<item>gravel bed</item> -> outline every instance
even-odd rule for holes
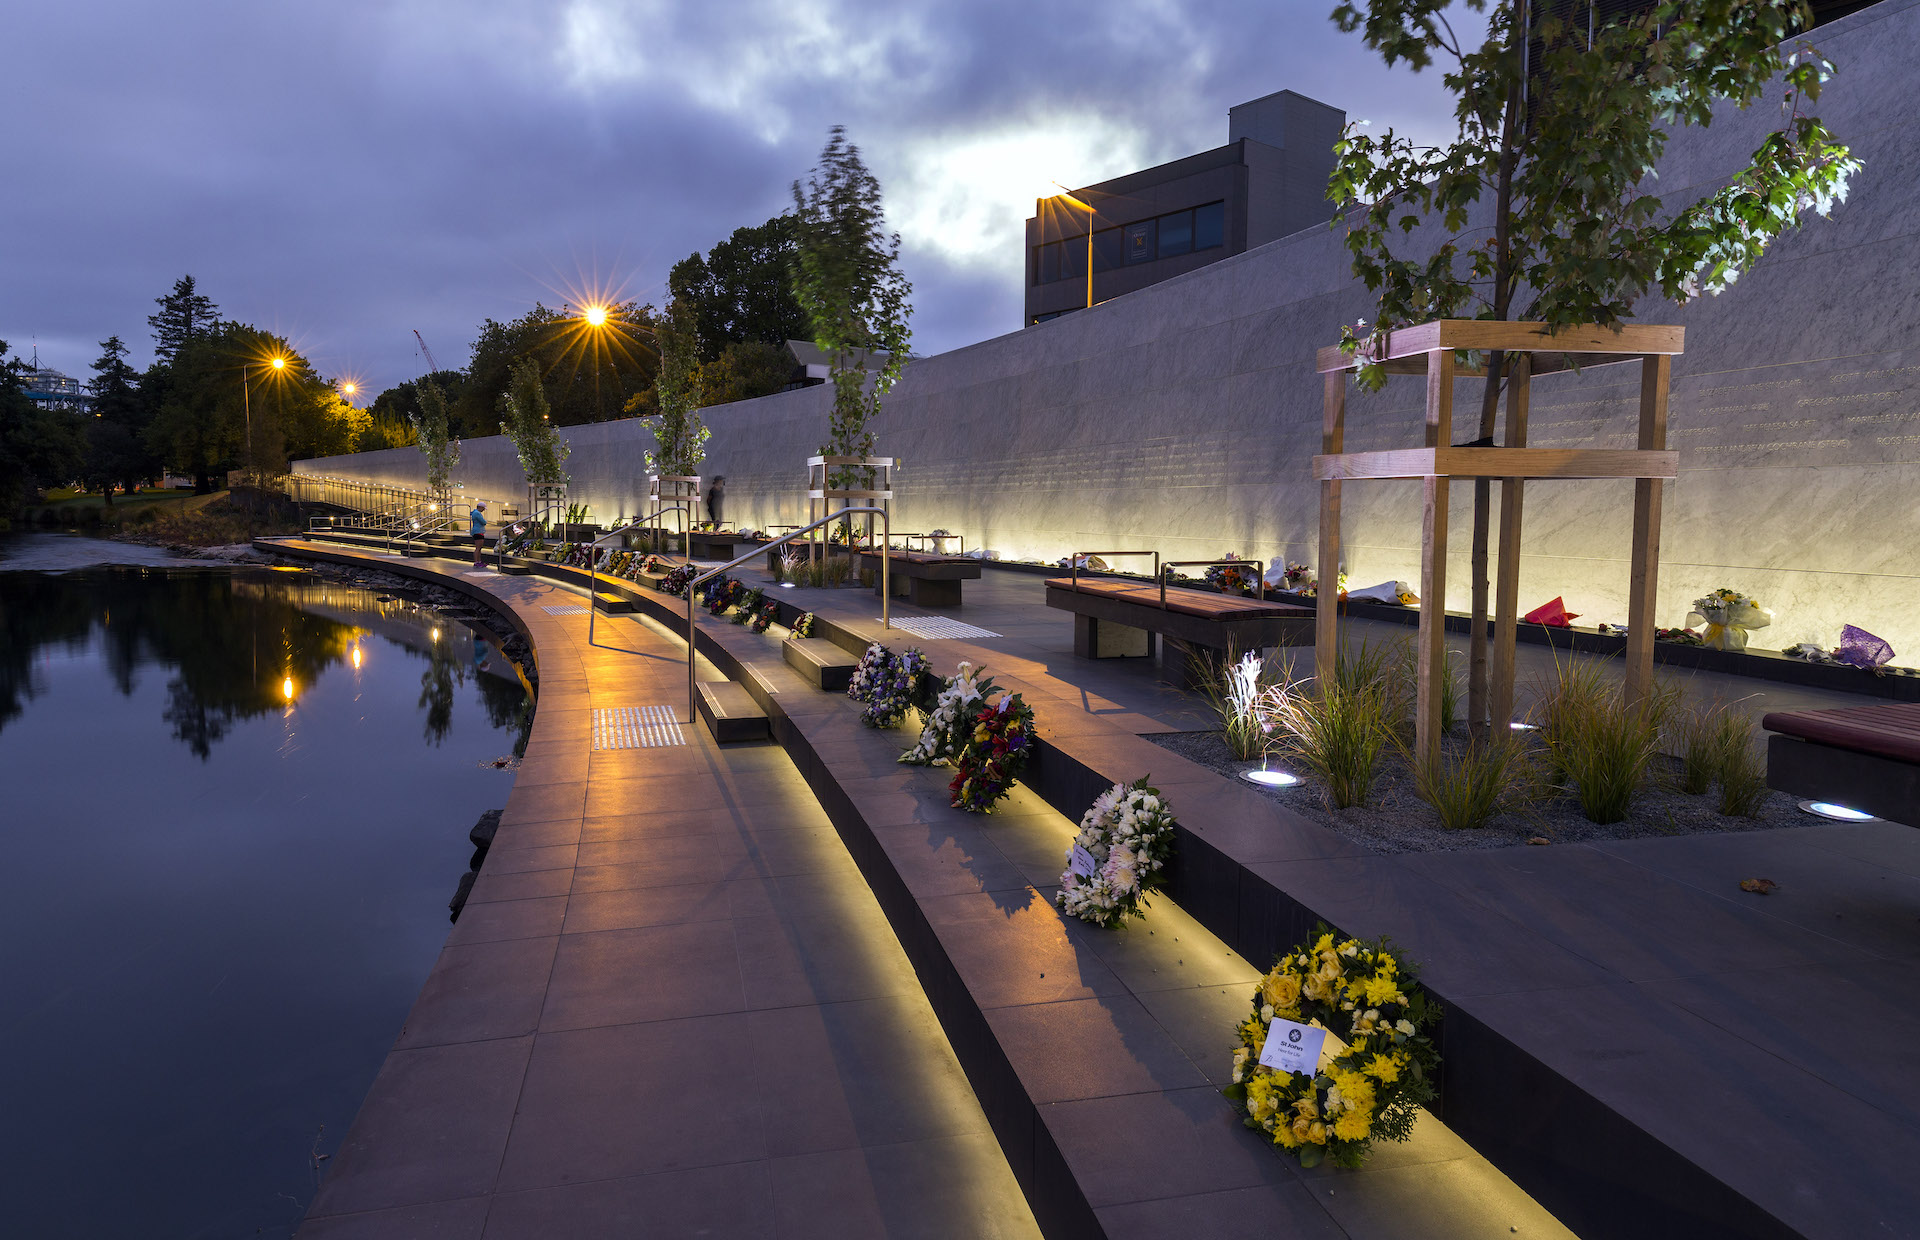
[[[1658,758],[1651,786],[1637,798],[1626,821],[1603,825],[1587,820],[1571,797],[1555,796],[1527,814],[1500,814],[1480,829],[1452,831],[1439,827],[1434,812],[1415,795],[1410,770],[1396,755],[1384,755],[1367,805],[1338,811],[1328,808],[1323,783],[1300,771],[1303,783],[1285,788],[1254,787],[1257,792],[1375,852],[1386,854],[1499,848],[1536,842],[1557,843],[1733,832],[1817,825],[1823,821],[1798,809],[1796,800],[1780,792],[1769,792],[1754,818],[1726,817],[1717,812],[1717,789],[1700,796],[1687,795],[1673,786],[1679,763],[1669,758]],[[1224,775],[1233,776],[1262,764],[1237,761],[1228,752],[1220,731],[1150,734],[1144,738]]]

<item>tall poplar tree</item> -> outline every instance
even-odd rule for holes
[[[874,448],[872,424],[904,365],[909,341],[910,285],[899,266],[900,236],[885,232],[881,188],[840,126],[833,126],[818,164],[805,183],[794,182],[796,253],[793,291],[811,323],[816,345],[827,354],[834,401],[824,455],[869,456]],[[837,486],[853,486],[858,471],[836,471]]]

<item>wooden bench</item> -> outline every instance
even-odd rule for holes
[[[1920,826],[1920,704],[1892,704],[1872,706],[1768,713],[1761,726],[1772,734],[1768,739],[1768,785],[1796,797],[1838,804],[1910,826]]]
[[[981,563],[977,560],[895,550],[888,552],[890,586],[895,597],[904,597],[914,605],[934,608],[959,607],[962,602],[962,580],[978,580],[981,576]],[[862,550],[858,567],[878,574],[880,570],[880,555]]]
[[[1153,655],[1155,638],[1174,638],[1187,646],[1211,652],[1218,658],[1278,646],[1312,645],[1314,640],[1315,614],[1311,608],[1177,587],[1162,588],[1151,583],[1111,578],[1050,578],[1046,583],[1046,605],[1075,614],[1074,654],[1089,658],[1142,657]],[[1188,677],[1183,662],[1161,660],[1170,677],[1183,683]]]

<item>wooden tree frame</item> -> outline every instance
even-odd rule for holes
[[[1337,647],[1341,490],[1346,480],[1419,480],[1424,490],[1417,659],[1416,755],[1435,756],[1440,743],[1440,686],[1446,673],[1445,612],[1449,485],[1452,480],[1499,479],[1501,495],[1490,683],[1491,725],[1503,730],[1512,719],[1519,560],[1525,481],[1617,478],[1635,481],[1625,676],[1628,700],[1640,700],[1651,688],[1663,484],[1677,475],[1678,453],[1665,448],[1672,358],[1683,352],[1684,328],[1657,325],[1583,326],[1550,330],[1541,324],[1448,319],[1377,335],[1360,351],[1350,355],[1337,346],[1319,350],[1317,364],[1325,390],[1322,453],[1312,463],[1321,490],[1315,673],[1324,680],[1333,677]],[[1546,449],[1526,447],[1530,378],[1557,371],[1633,362],[1642,366],[1637,449]],[[1424,448],[1345,453],[1343,449],[1347,373],[1375,361],[1390,375],[1423,375],[1426,380]],[[1509,354],[1509,375],[1503,447],[1451,447],[1453,380],[1482,374],[1477,361],[1461,366],[1458,356],[1497,350]]]

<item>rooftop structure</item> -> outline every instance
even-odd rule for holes
[[[1228,145],[1037,201],[1035,215],[1026,222],[1025,324],[1031,325],[1147,286],[1327,221],[1332,212],[1323,195],[1333,164],[1332,147],[1346,124],[1344,111],[1285,90],[1230,108]]]

